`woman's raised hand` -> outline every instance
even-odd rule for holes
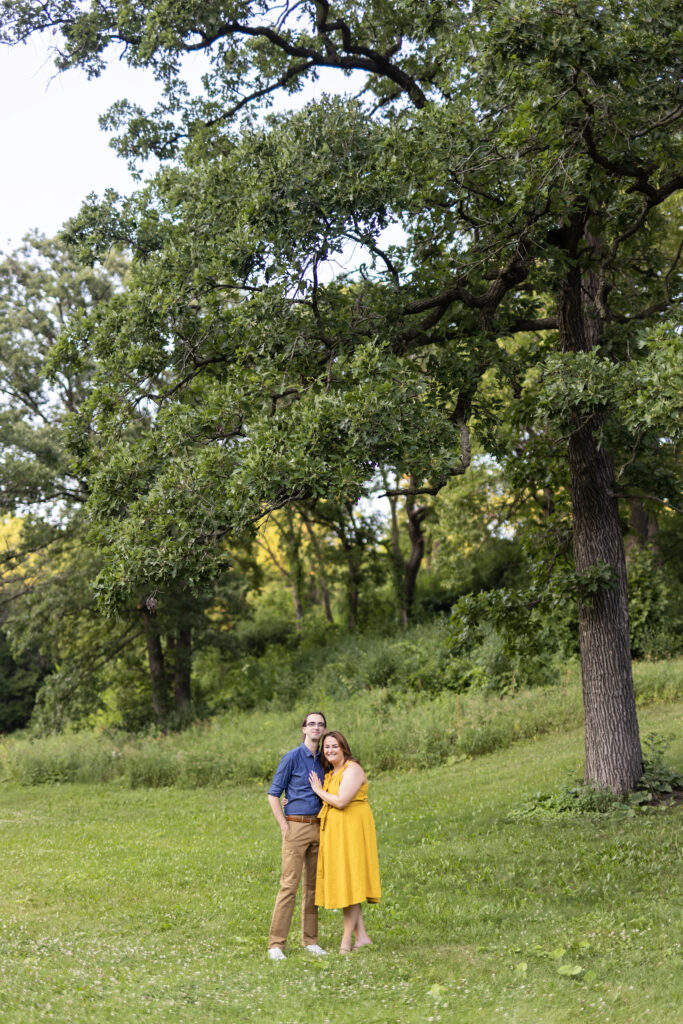
[[[319,795],[323,791],[323,787],[320,781],[319,777],[315,771],[311,771],[309,774],[309,782],[314,792]]]

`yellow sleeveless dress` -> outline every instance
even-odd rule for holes
[[[321,821],[315,904],[330,909],[341,908],[366,901],[378,903],[381,894],[378,857],[374,819],[367,799],[368,787],[367,781],[347,806],[341,811],[324,802],[319,817]],[[323,789],[333,795],[337,795],[348,761],[339,773],[327,772]]]

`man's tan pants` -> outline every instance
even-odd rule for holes
[[[274,908],[269,937],[269,948],[277,947],[284,950],[291,923],[299,882],[303,873],[301,918],[303,946],[317,944],[318,936],[318,917],[315,895],[317,862],[319,843],[319,823],[289,821],[288,831],[282,842],[282,871],[279,891]]]

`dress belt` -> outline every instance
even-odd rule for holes
[[[286,820],[291,821],[302,822],[311,824],[314,823],[319,823],[319,818],[316,816],[296,815],[286,815]]]

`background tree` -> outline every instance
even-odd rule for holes
[[[21,248],[0,262],[0,509],[18,517],[5,530],[1,588],[7,728],[27,723],[40,685],[38,718],[44,729],[86,719],[101,706],[107,692],[129,726],[138,727],[152,716],[160,723],[193,715],[191,667],[193,645],[220,644],[220,624],[211,619],[221,609],[229,616],[241,601],[249,569],[247,550],[234,556],[245,572],[235,574],[234,585],[221,581],[200,594],[192,593],[178,579],[162,593],[137,591],[113,620],[106,621],[97,607],[95,582],[103,563],[82,511],[89,492],[88,476],[67,451],[65,440],[76,424],[88,434],[94,428],[87,411],[94,367],[88,357],[61,363],[56,358],[58,344],[70,330],[76,335],[92,311],[121,288],[127,262],[115,251],[96,269],[82,267],[62,240],[30,236]]]
[[[110,624],[93,630],[94,596],[87,590],[98,569],[98,559],[84,541],[82,506],[87,496],[87,482],[76,474],[64,443],[63,430],[67,418],[82,407],[89,390],[88,368],[74,366],[55,368],[51,375],[47,369],[51,352],[70,320],[78,319],[120,287],[125,263],[113,252],[100,269],[83,268],[60,241],[35,235],[27,237],[21,248],[0,262],[0,493],[0,506],[5,514],[18,516],[6,538],[1,582],[5,629],[15,659],[41,663],[41,687],[57,687],[64,698],[70,692],[71,704],[65,699],[53,722],[91,709],[97,701],[92,681],[96,665],[108,659],[132,638],[129,625]],[[65,657],[64,641],[75,611],[90,621],[85,633]],[[73,681],[78,677],[90,694],[76,698]]]
[[[269,560],[286,582],[291,595],[296,628],[300,630],[304,615],[304,606],[305,570],[303,546],[305,539],[305,524],[302,518],[296,514],[292,507],[287,507],[271,517],[255,538],[258,547],[266,553]]]
[[[635,326],[656,323],[678,292],[680,247],[669,261],[657,229],[657,211],[681,186],[680,29],[674,0],[572,0],[561,7],[549,2],[295,4],[270,13],[261,3],[164,4],[163,28],[153,4],[20,2],[4,5],[4,35],[16,40],[47,26],[61,30],[60,66],[80,65],[97,75],[112,41],[121,43],[129,63],[151,65],[166,87],[166,101],[150,116],[124,102],[110,114],[109,123],[125,128],[118,147],[129,155],[182,156],[185,169],[162,172],[151,189],[122,208],[87,209],[74,231],[95,247],[126,237],[138,263],[128,292],[99,325],[100,356],[115,379],[98,393],[99,408],[108,412],[103,470],[94,482],[90,511],[117,526],[111,533],[110,565],[123,555],[135,580],[164,579],[180,561],[183,573],[206,571],[206,544],[290,501],[324,495],[353,501],[379,461],[440,481],[464,466],[467,424],[485,370],[502,366],[515,388],[520,368],[506,339],[530,330],[549,331],[526,372],[541,375],[542,416],[552,413],[565,438],[584,693],[587,780],[622,791],[636,784],[642,765],[630,665],[626,570],[609,423],[624,388],[600,386],[633,374],[628,350]],[[332,67],[368,76],[361,98],[313,103],[300,115],[272,117],[262,126],[233,129],[238,115],[279,88],[297,89],[305,75]],[[154,482],[128,492],[130,510],[123,513],[121,410],[152,397],[148,380],[162,365],[170,375],[146,460]],[[212,68],[200,99],[186,97],[179,68],[183,53],[204,50]],[[327,259],[353,243],[366,255],[350,286],[339,277],[322,284]],[[178,497],[179,460],[158,459],[180,446],[193,474],[186,501]],[[382,235],[390,220],[402,224],[405,242],[389,246]],[[117,570],[107,578],[112,600],[121,600],[126,589]],[[663,340],[651,332],[643,343],[654,367]],[[116,354],[104,349],[117,336]]]

